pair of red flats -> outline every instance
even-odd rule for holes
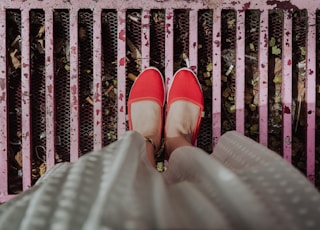
[[[197,123],[195,127],[193,132],[192,143],[194,145],[199,131],[201,122],[202,114],[204,107],[204,100],[202,90],[199,82],[195,74],[191,70],[186,68],[182,68],[176,72],[169,87],[167,95],[167,113],[169,113],[171,104],[177,101],[181,100],[190,102],[198,106],[199,108]],[[128,109],[129,129],[132,130],[131,109],[132,103],[140,101],[149,100],[154,101],[160,105],[162,112],[165,105],[165,90],[164,81],[162,75],[159,70],[153,67],[149,67],[142,72],[140,74],[136,79],[131,89],[128,100]],[[162,128],[163,113],[159,115],[161,118],[161,126]]]

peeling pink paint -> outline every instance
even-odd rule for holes
[[[71,92],[73,95],[77,94],[77,86],[73,85],[72,87],[71,85]]]
[[[288,10],[296,10],[300,9],[295,5],[293,4],[288,0],[284,1],[276,0],[269,0],[265,3],[267,3],[267,5],[275,5],[274,8]]]
[[[73,96],[72,99],[72,106],[75,108],[77,108],[78,103],[78,99],[77,96]]]
[[[169,35],[171,33],[170,28],[171,30],[171,26],[168,22],[166,25],[166,31]]]
[[[250,6],[251,2],[248,2],[244,4],[243,5],[242,9],[238,10],[240,14],[241,13],[245,11],[250,8]]]
[[[312,75],[314,72],[312,69],[309,69],[309,75]]]
[[[50,94],[54,93],[53,92],[53,87],[54,86],[51,85],[47,86],[47,87],[49,95]]]
[[[216,47],[220,47],[220,43],[222,43],[218,40],[215,40],[214,43],[216,46]]]
[[[126,37],[125,30],[121,30],[119,33],[119,38],[120,40],[125,41]]]
[[[122,66],[126,65],[125,64],[125,58],[123,56],[119,61],[119,65]]]
[[[100,97],[101,99],[101,94],[97,92],[97,93],[94,94],[94,102],[101,102]]]
[[[291,113],[290,108],[286,106],[284,108],[284,113],[289,114]]]
[[[119,98],[120,101],[122,101],[124,97],[124,94],[120,93]]]

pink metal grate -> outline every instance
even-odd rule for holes
[[[110,1],[81,1],[71,0],[45,1],[3,0],[0,4],[0,35],[5,42],[0,43],[0,203],[31,187],[41,175],[43,167],[47,169],[62,161],[76,161],[81,155],[115,141],[127,129],[126,114],[126,100],[133,81],[126,76],[134,76],[149,65],[159,67],[168,85],[176,69],[186,66],[195,71],[202,85],[205,97],[205,114],[197,143],[199,147],[210,153],[224,132],[235,129],[279,153],[307,176],[310,181],[320,187],[319,162],[320,144],[316,141],[320,136],[320,97],[319,64],[320,19],[319,4],[317,0],[267,1],[260,0],[242,1],[225,0],[217,1],[198,0]]]

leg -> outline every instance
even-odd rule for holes
[[[151,67],[143,71],[138,77],[135,81],[131,89],[128,102],[129,129],[134,130],[140,133],[145,138],[146,142],[146,147],[147,157],[152,165],[155,166],[154,155],[155,151],[159,148],[162,134],[162,119],[164,103],[164,95],[165,95],[163,79],[160,72],[156,69]]]
[[[132,104],[131,111],[132,126],[132,130],[139,132],[143,137],[149,137],[154,143],[157,149],[160,145],[161,133],[162,129],[161,124],[161,119],[160,115],[162,112],[161,107],[156,102],[152,101],[140,101]],[[155,152],[154,147],[150,142],[146,141],[146,147],[147,157],[152,165],[155,166],[154,156]]]
[[[199,113],[199,109],[196,105],[186,101],[175,101],[171,106],[167,116],[166,125],[166,153],[169,155],[177,148],[184,146],[192,146],[192,139],[197,123]]]
[[[166,152],[169,156],[175,149],[184,146],[190,146],[194,145],[199,130],[201,119],[201,117],[204,105],[203,106],[204,101],[201,87],[195,74],[190,69],[183,68],[178,71],[173,78],[171,86],[168,93],[168,113],[166,119],[165,129],[166,135]]]

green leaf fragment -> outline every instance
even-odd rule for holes
[[[157,162],[157,168],[158,172],[163,172],[164,170],[164,163],[162,162]]]
[[[272,49],[272,54],[277,55],[281,54],[281,49],[276,46],[273,46]]]
[[[250,43],[249,46],[251,51],[254,51],[255,49],[255,47],[253,43]]]
[[[269,42],[269,47],[274,47],[276,43],[276,39],[273,37],[272,36]]]
[[[212,63],[209,63],[206,68],[208,72],[211,72],[213,70],[213,66]]]
[[[273,82],[276,84],[282,83],[282,76],[280,75],[278,75],[274,77]]]
[[[300,47],[301,55],[304,56],[306,55],[306,48],[304,47]]]
[[[258,128],[259,128],[258,124],[255,124],[250,127],[250,132],[253,133],[257,133],[258,132]]]
[[[235,105],[231,105],[229,108],[229,112],[231,113],[235,113],[236,109],[236,106]]]

